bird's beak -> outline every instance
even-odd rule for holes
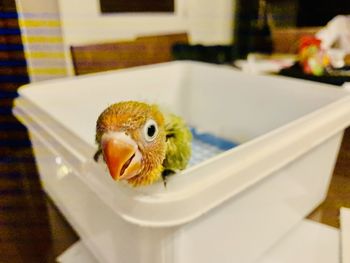
[[[103,135],[101,140],[104,159],[108,167],[111,177],[117,181],[122,180],[126,180],[131,178],[135,176],[140,172],[141,168],[141,162],[142,156],[135,141],[128,136],[124,133],[120,132],[112,132]]]

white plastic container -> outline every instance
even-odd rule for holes
[[[20,89],[14,112],[29,129],[42,182],[44,188],[79,234],[84,242],[101,262],[159,263],[254,262],[269,248],[318,205],[324,200],[332,173],[344,129],[350,124],[350,98],[347,92],[331,86],[279,77],[247,75],[228,67],[191,62],[174,62],[29,85]],[[159,104],[184,117],[191,125],[225,138],[241,143],[241,145],[171,177],[166,188],[160,183],[152,186],[134,189],[114,182],[110,177],[104,165],[95,163],[92,158],[96,148],[94,141],[96,119],[102,110],[112,103],[124,100],[139,100]]]

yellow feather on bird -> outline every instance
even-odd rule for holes
[[[137,186],[148,185],[165,178],[166,175],[185,169],[191,156],[191,143],[192,137],[191,133],[183,119],[171,113],[166,114],[161,111],[158,106],[136,101],[126,101],[113,104],[102,112],[97,121],[96,128],[96,141],[98,149],[95,155],[96,161],[101,153],[111,176],[117,181],[126,180],[131,186]]]

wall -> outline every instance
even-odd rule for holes
[[[59,14],[57,0],[16,0],[17,9],[19,14],[19,22],[22,33],[22,39],[25,49],[25,56],[27,61],[29,77],[32,82],[56,78],[65,77],[68,73],[66,65],[67,58],[65,53]]]
[[[175,14],[159,14],[155,13],[151,14],[100,14],[98,0],[60,0],[59,3],[63,29],[64,41],[70,45],[77,45],[102,41],[121,39],[132,39],[139,35],[186,31],[190,33],[190,38],[194,43],[211,44],[226,44],[231,42],[233,9],[232,0],[175,0]]]
[[[100,14],[99,0],[16,0],[20,14],[20,21],[29,67],[31,80],[35,81],[65,76],[73,74],[70,52],[70,46],[75,45],[122,40],[129,40],[141,35],[149,35],[188,31],[191,43],[211,45],[222,44],[231,44],[232,36],[234,0],[175,0],[175,14],[162,13],[134,14]]]
[[[63,35],[66,42],[70,45],[79,45],[89,43],[94,43],[102,41],[109,41],[119,39],[131,39],[140,34],[149,34],[163,32],[182,31],[186,30],[186,26],[182,17],[183,13],[181,1],[178,1],[176,5],[176,15],[162,14],[121,14],[117,15],[111,14],[100,14],[98,0],[60,0],[59,3],[63,29]]]
[[[187,23],[189,32],[193,43],[198,43],[210,45],[223,44],[231,44],[232,42],[234,5],[234,0],[187,0]]]

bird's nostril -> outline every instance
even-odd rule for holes
[[[120,172],[120,176],[122,176],[127,168],[128,168],[132,160],[135,156],[135,154],[133,154],[124,164],[122,167],[121,171]]]

